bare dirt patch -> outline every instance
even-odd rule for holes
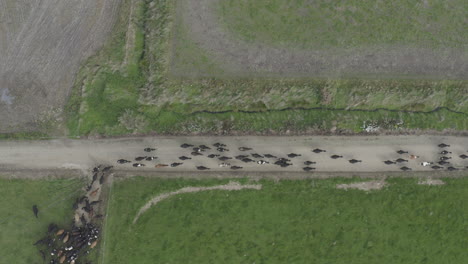
[[[418,184],[423,185],[444,185],[445,183],[445,182],[439,179],[423,179],[425,180],[420,180],[418,183]]]
[[[70,92],[79,65],[96,51],[104,42],[111,31],[122,0],[67,1],[45,0],[1,0],[0,5],[0,96],[0,132],[15,132],[21,130],[37,130],[42,117],[63,107]]]
[[[158,203],[163,200],[175,195],[185,193],[191,193],[203,191],[214,190],[221,190],[232,191],[246,189],[251,189],[260,190],[263,186],[259,184],[255,185],[241,185],[240,183],[231,181],[227,184],[208,187],[186,187],[176,191],[162,194],[157,196],[152,199],[141,208],[136,216],[133,221],[133,224],[135,224],[141,214],[142,214],[152,206],[156,205]]]
[[[346,190],[351,189],[357,189],[365,191],[378,190],[379,190],[385,187],[388,184],[383,180],[379,181],[372,181],[356,183],[348,184],[337,184],[336,187],[338,189],[342,189]]]
[[[218,65],[223,65],[225,71],[234,76],[253,76],[310,77],[338,77],[342,76],[379,77],[432,78],[445,78],[466,79],[468,68],[467,58],[462,50],[443,48],[437,50],[422,47],[388,46],[363,47],[346,49],[335,49],[307,50],[271,47],[268,43],[247,43],[238,39],[222,27],[215,10],[219,0],[179,0],[177,9],[179,20],[184,26],[189,28],[187,36],[210,54]],[[194,73],[182,72],[174,72],[174,74],[189,77]],[[201,76],[207,76],[211,73],[197,73]]]

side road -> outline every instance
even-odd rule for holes
[[[218,165],[223,162],[242,167],[238,173],[250,172],[254,173],[267,172],[278,173],[301,172],[305,161],[312,161],[317,163],[312,165],[317,173],[335,172],[339,173],[350,172],[399,172],[402,166],[406,166],[415,171],[433,171],[430,166],[424,167],[419,164],[424,161],[431,162],[438,162],[441,156],[448,156],[450,164],[443,167],[451,166],[461,169],[468,167],[468,160],[458,157],[464,154],[468,155],[468,137],[444,136],[380,136],[358,137],[328,136],[259,137],[159,137],[77,140],[17,141],[0,141],[0,174],[6,175],[17,172],[18,177],[29,174],[25,172],[43,171],[37,177],[45,176],[49,172],[56,171],[52,175],[64,174],[85,175],[97,164],[114,165],[116,172],[122,171],[122,175],[130,175],[133,170],[136,175],[147,175],[153,172],[169,173],[180,172],[184,174],[191,172],[199,172],[195,166],[204,166],[211,169],[209,174],[219,172],[234,172],[228,168],[222,168]],[[276,159],[258,158],[253,160],[265,160],[271,163],[260,165],[254,162],[246,163],[233,158],[222,162],[216,158],[208,158],[208,154],[219,154],[220,156],[233,157],[241,154],[246,155],[254,153],[272,155],[290,159],[293,165],[285,168],[272,164]],[[184,143],[195,145],[203,144],[212,148],[197,156],[191,155],[192,149],[179,147]],[[157,156],[153,161],[141,161],[146,167],[134,168],[132,164],[137,156]],[[157,163],[170,164],[176,162],[184,163],[177,167],[154,168]],[[409,161],[398,164],[385,165],[384,160],[395,160],[399,158]],[[229,151],[220,152],[212,145],[217,142],[224,144]],[[133,162],[128,164],[117,164],[117,159],[125,159]],[[317,154],[312,152],[315,147],[327,151]],[[147,147],[156,148],[153,152],[147,153],[143,149]],[[302,156],[288,158],[288,153],[295,153]],[[349,159],[363,160],[359,163],[351,164]],[[444,148],[437,147],[441,142],[451,146]],[[180,161],[179,156],[188,156],[190,160]],[[239,147],[253,148],[248,151],[240,151]],[[439,154],[443,149],[452,153],[444,155]],[[400,149],[410,152],[403,154],[395,153]],[[344,158],[333,159],[329,157],[335,154]],[[409,159],[410,154],[420,156],[416,159]]]

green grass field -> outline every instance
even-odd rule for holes
[[[378,1],[371,0],[323,1],[297,0],[293,1],[281,0],[228,0],[218,2],[217,10],[221,21],[226,28],[246,41],[255,42],[259,41],[273,45],[290,46],[297,46],[303,48],[355,47],[378,45],[411,45],[429,47],[465,47],[467,38],[465,17],[468,11],[468,6],[464,0],[454,0],[412,1],[408,0]]]
[[[78,196],[83,185],[82,181],[78,179],[40,180],[12,180],[0,179],[0,246],[1,250],[0,259],[0,263],[42,263],[42,259],[37,248],[32,244],[44,236],[50,223],[55,223],[61,226],[68,226],[73,218],[73,210],[71,205]],[[36,220],[32,211],[32,207],[35,203],[39,209],[39,216]]]
[[[198,180],[133,178],[129,180],[115,182],[109,206],[109,213],[105,233],[106,245],[102,263],[305,263],[464,263],[468,261],[468,204],[467,179],[444,179],[446,186],[424,186],[416,184],[416,179],[393,178],[388,180],[391,186],[379,191],[366,192],[355,190],[346,191],[335,189],[337,183],[360,181],[359,179],[343,179],[284,181],[276,182],[265,180],[258,182],[263,185],[262,190],[224,191],[212,191],[177,195],[163,201],[143,214],[134,226],[132,221],[140,207],[155,195],[189,186],[207,186],[223,184],[228,180]]]
[[[468,130],[466,115],[443,111],[431,114],[412,114],[381,111],[373,113],[340,111],[305,110],[273,111],[278,109],[304,107],[321,107],[355,109],[366,109],[385,108],[399,110],[429,111],[435,108],[444,106],[457,111],[468,113],[468,82],[460,81],[377,80],[258,79],[254,78],[240,79],[180,79],[170,75],[172,29],[183,31],[181,27],[173,27],[174,1],[161,0],[151,6],[145,1],[139,2],[131,19],[129,13],[130,0],[123,2],[120,17],[110,40],[98,54],[87,61],[82,67],[67,106],[67,124],[69,136],[138,134],[154,132],[168,134],[199,133],[221,133],[244,132],[256,133],[292,131],[303,132],[324,132],[336,127],[337,131],[360,132],[364,121],[382,124],[392,124],[404,121],[400,126],[384,125],[385,129],[419,129],[442,130],[446,128],[457,130]],[[191,41],[182,39],[175,56],[184,62],[184,71],[194,68],[203,68],[221,75],[220,69]],[[126,52],[126,33],[129,18],[135,25],[135,44],[129,48],[127,65],[122,65]],[[222,114],[192,113],[202,110],[211,111],[234,111]],[[260,111],[254,114],[236,112],[240,110]]]

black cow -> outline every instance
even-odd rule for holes
[[[404,154],[409,152],[407,151],[400,150],[396,151],[398,154]]]
[[[400,158],[395,161],[399,163],[405,162],[407,162],[409,161],[401,158]]]
[[[190,157],[182,156],[180,156],[179,159],[182,160],[187,160],[192,159]]]
[[[352,159],[348,161],[352,164],[358,163],[363,161],[361,160]]]
[[[39,211],[37,205],[33,205],[32,209],[34,214],[37,219],[38,217],[38,213]]]
[[[317,154],[322,152],[326,152],[327,151],[317,148],[313,150],[312,151],[312,152],[317,153]]]
[[[99,183],[102,185],[104,183],[105,179],[105,175],[102,175],[99,180]]]
[[[304,165],[307,165],[316,164],[316,162],[310,161],[306,161],[305,160]]]
[[[91,206],[97,204],[101,202],[101,200],[96,200],[98,201],[94,201],[90,203]]]
[[[252,150],[252,148],[244,147],[239,147],[238,149],[241,151],[247,151]]]
[[[43,250],[39,250],[39,254],[40,253],[43,260],[45,260],[46,256],[45,252]]]
[[[58,228],[58,226],[56,224],[52,223],[50,224],[49,224],[48,228],[48,232],[49,234],[54,233],[55,233],[55,232]]]
[[[250,155],[237,155],[239,156],[235,156],[235,159],[241,160],[248,157]]]
[[[204,151],[202,148],[196,147],[192,149],[194,150],[192,151],[199,152]]]
[[[105,172],[108,171],[114,167],[112,166],[108,166],[106,167],[101,171]]]
[[[98,174],[99,173],[94,173],[92,178],[92,182],[96,181]]]
[[[443,148],[450,147],[450,145],[443,143],[442,143],[438,145],[438,147]]]
[[[210,150],[211,148],[205,145],[201,145],[198,147],[204,150]]]
[[[330,158],[334,159],[343,158],[343,156],[339,155],[335,155],[337,154],[330,156]]]

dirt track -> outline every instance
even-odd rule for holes
[[[259,184],[253,185],[242,185],[237,182],[230,182],[227,184],[208,187],[185,187],[176,191],[161,194],[153,198],[144,205],[139,211],[133,220],[133,224],[135,224],[139,217],[146,211],[151,207],[155,205],[161,201],[175,195],[183,193],[189,193],[205,191],[212,190],[220,190],[231,191],[247,189],[251,189],[260,190],[263,186]]]
[[[439,157],[437,144],[442,142],[452,145],[448,150],[453,152],[451,161],[453,166],[461,168],[468,165],[468,159],[464,160],[457,156],[468,152],[468,137],[440,136],[382,136],[360,137],[342,137],[336,136],[322,137],[302,136],[300,137],[160,137],[82,140],[20,141],[0,141],[0,172],[5,175],[16,171],[26,170],[34,173],[35,170],[44,170],[81,171],[84,175],[96,164],[113,164],[116,171],[122,170],[127,175],[133,171],[134,175],[143,174],[147,175],[154,172],[186,174],[192,172],[198,172],[195,167],[201,165],[211,168],[207,173],[226,172],[234,172],[228,168],[219,168],[219,160],[205,157],[210,153],[219,153],[214,149],[197,158],[190,155],[191,150],[179,147],[183,143],[211,145],[216,142],[225,143],[230,151],[221,154],[228,156],[233,156],[241,154],[258,153],[262,154],[269,153],[283,158],[289,153],[294,152],[303,156],[291,158],[293,165],[285,168],[270,164],[260,165],[253,163],[245,163],[238,160],[230,160],[226,162],[245,167],[239,173],[248,173],[273,172],[277,173],[302,172],[303,162],[308,159],[316,162],[317,173],[324,172],[400,172],[399,167],[406,165],[416,171],[433,171],[418,164],[423,161],[437,161]],[[153,147],[159,148],[150,155],[159,157],[154,161],[142,161],[148,166],[141,168],[133,168],[131,164],[119,165],[115,161],[122,158],[133,161],[135,157],[148,155],[142,148]],[[408,164],[396,165],[386,165],[382,162],[387,159],[408,158],[407,154],[401,155],[394,152],[400,149],[408,150],[412,154],[421,156],[416,160],[410,160]],[[179,167],[153,168],[156,163],[182,162],[185,163]],[[317,147],[328,151],[317,155],[310,150]],[[181,161],[177,158],[182,155],[191,156],[193,160]],[[241,146],[254,148],[246,153],[236,149]],[[344,159],[333,160],[329,157],[333,154],[343,155]],[[352,165],[347,161],[354,158],[363,162]]]
[[[0,6],[0,132],[13,132],[34,129],[43,121],[54,120],[60,115],[63,106],[70,92],[79,65],[97,50],[104,42],[111,31],[122,0],[63,1],[57,0],[1,0]]]
[[[248,44],[236,38],[223,29],[214,9],[217,5],[218,0],[179,0],[177,12],[178,23],[182,23],[188,28],[189,36],[196,43],[214,57],[217,64],[223,66],[225,71],[232,75],[249,76],[253,75],[299,77],[330,77],[347,76],[382,77],[431,78],[468,79],[468,59],[465,51],[449,49],[433,50],[421,47],[413,48],[400,46],[380,47],[364,47],[359,49],[333,50],[305,50],[274,48],[264,43]],[[194,73],[174,72],[179,75],[192,75]],[[211,74],[207,73],[198,73],[202,76]]]

